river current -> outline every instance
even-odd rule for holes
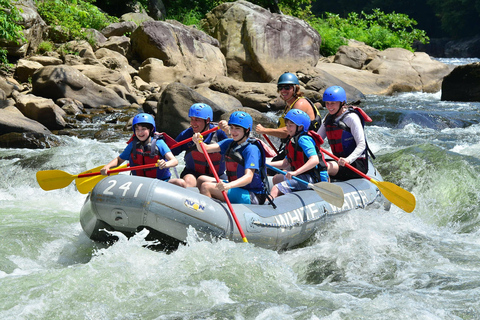
[[[119,241],[110,246],[94,243],[84,233],[79,222],[79,212],[86,196],[76,191],[74,183],[63,189],[43,191],[35,180],[36,171],[57,169],[76,174],[108,162],[124,148],[125,141],[104,142],[62,136],[65,146],[45,150],[0,149],[0,319],[311,319],[480,319],[480,103],[442,102],[439,93],[409,93],[392,96],[368,96],[362,107],[374,120],[366,129],[369,145],[377,157],[375,164],[385,179],[415,194],[418,207],[410,214],[392,205],[390,212],[379,209],[353,211],[330,222],[304,246],[281,253],[227,240],[213,242],[203,241],[191,229],[188,244],[171,253],[147,249],[146,233],[141,232],[129,240],[121,236]],[[472,61],[449,59],[445,63],[462,64]]]

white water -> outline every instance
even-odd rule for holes
[[[410,215],[394,206],[387,212],[382,210],[354,211],[331,222],[304,247],[280,253],[245,244],[223,240],[214,243],[201,241],[191,229],[189,243],[170,254],[146,249],[145,233],[128,240],[120,235],[120,241],[109,247],[96,244],[87,238],[80,227],[79,211],[86,196],[76,191],[73,183],[66,188],[46,192],[39,188],[34,175],[39,170],[57,169],[76,174],[105,163],[114,158],[125,146],[124,141],[104,143],[93,140],[64,137],[65,146],[46,150],[0,149],[0,319],[480,319],[480,230],[479,206],[480,190],[480,104],[440,102],[440,94],[415,93],[389,97],[369,97],[363,108],[377,120],[367,130],[370,146],[378,156],[376,163],[384,178],[412,192],[417,197],[417,208]],[[387,109],[402,113],[404,119],[381,122],[377,112]],[[452,126],[462,121],[469,122],[466,126]]]

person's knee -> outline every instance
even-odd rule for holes
[[[272,179],[273,184],[276,184],[281,182],[284,181],[284,175],[280,174],[276,174]]]
[[[182,179],[173,179],[169,180],[169,183],[182,187],[186,188],[186,184],[184,180]]]

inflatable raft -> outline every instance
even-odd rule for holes
[[[83,229],[91,240],[100,241],[112,241],[112,234],[106,231],[118,231],[130,236],[145,228],[149,229],[151,238],[157,239],[166,248],[174,248],[186,242],[188,227],[193,227],[200,236],[208,240],[215,238],[225,238],[238,242],[242,242],[241,236],[227,204],[200,194],[196,188],[185,189],[156,179],[127,175],[114,175],[101,180],[88,196],[81,210],[80,221]],[[332,182],[342,188],[344,193],[344,203],[342,207],[337,207],[321,198],[315,190],[306,190],[282,196],[275,199],[276,209],[267,204],[257,205],[232,204],[236,216],[249,243],[265,248],[276,250],[284,250],[300,245],[321,229],[327,220],[355,209],[364,209],[371,206],[380,207],[388,204],[378,188],[366,179],[354,179],[342,182]],[[368,175],[378,181],[383,180],[371,162]]]

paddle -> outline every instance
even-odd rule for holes
[[[368,180],[378,187],[384,196],[391,202],[408,213],[412,212],[415,208],[416,204],[416,200],[413,194],[398,186],[392,183],[384,181],[377,181],[350,165],[350,164],[344,165],[362,177]],[[323,152],[331,157],[338,162],[339,159],[331,153],[324,149],[320,148],[322,152]]]
[[[344,194],[343,189],[339,186],[331,183],[325,182],[321,182],[313,184],[299,178],[295,176],[291,177],[297,181],[307,185],[307,186],[315,191],[323,199],[327,202],[337,207],[342,207],[344,202]],[[268,164],[267,165],[268,168],[276,172],[281,174],[286,175],[286,172]]]
[[[63,171],[59,170],[49,170],[39,171],[36,173],[36,177],[37,181],[42,189],[46,191],[57,189],[65,188],[75,179],[97,176],[101,175],[100,171],[103,166],[99,166],[99,167],[89,170],[83,173],[77,175],[73,175]],[[133,168],[125,168],[110,170],[106,173],[111,174],[117,172],[127,171],[132,170],[138,170],[142,169],[151,168],[155,166],[155,164],[150,164],[150,165],[131,167]],[[96,180],[92,180],[91,182],[81,187],[83,191],[89,188],[91,188],[84,193],[88,193],[94,187],[96,183],[92,183]],[[170,147],[172,149],[180,146],[191,141],[193,138],[189,138],[177,143]],[[217,126],[206,131],[201,134],[206,135],[219,129],[219,127]],[[99,170],[96,172],[88,172],[95,169]],[[102,176],[99,180],[103,179],[106,176]]]
[[[224,190],[222,193],[224,197],[228,207],[235,222],[243,241],[244,242],[248,242],[246,237],[238,220],[230,201],[227,195],[227,192]],[[200,141],[200,145],[204,154],[205,158],[206,158],[210,168],[213,173],[218,184],[220,181],[218,174],[216,171],[214,166],[209,155],[208,154],[202,141]]]
[[[86,194],[92,190],[96,184],[106,177],[107,176],[100,175],[96,175],[96,176],[84,178],[76,178],[75,181],[76,186],[78,191],[83,194]],[[89,170],[83,173],[96,172],[97,172],[101,170],[104,166],[100,166]],[[126,163],[116,168],[117,169],[125,168],[129,165]],[[120,172],[116,172],[109,174],[110,175],[115,175],[119,173]]]
[[[267,142],[276,153],[278,154],[278,150],[277,149],[270,139],[268,137],[266,134],[263,134],[263,136]]]

